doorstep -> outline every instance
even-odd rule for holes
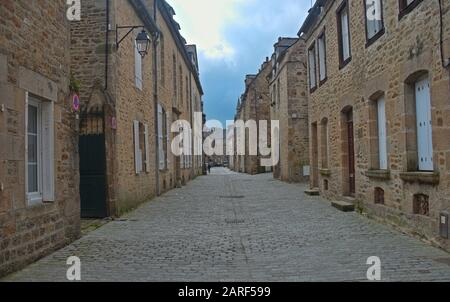
[[[343,212],[353,212],[355,211],[355,207],[354,203],[349,202],[345,201],[332,201],[331,203],[333,207],[334,207],[339,210]]]
[[[318,188],[315,188],[311,189],[304,191],[305,194],[311,196],[320,196],[320,192]]]

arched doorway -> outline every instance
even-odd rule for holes
[[[107,206],[106,175],[106,153],[105,130],[105,122],[104,97],[99,93],[94,93],[91,97],[89,103],[83,107],[80,116],[79,154],[80,158],[80,184],[81,218],[103,218],[108,216]]]

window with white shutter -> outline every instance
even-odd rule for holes
[[[432,124],[431,110],[430,87],[428,78],[417,81],[415,85],[416,109],[417,135],[419,170],[422,171],[434,171],[433,156]]]
[[[142,68],[142,57],[138,51],[137,42],[135,41],[134,49],[135,55],[135,79],[136,87],[141,90],[143,89],[143,85]]]
[[[54,183],[55,179],[54,172],[54,107],[53,102],[43,100],[26,93],[27,104],[26,111],[26,160],[26,188],[28,203],[30,205],[42,202],[52,202],[55,200],[54,189]]]
[[[310,88],[311,90],[315,88],[316,88],[317,84],[316,73],[316,60],[315,43],[313,43],[313,45],[309,48],[308,52],[309,70],[309,78]]]
[[[386,123],[385,102],[385,97],[380,97],[377,102],[377,113],[378,123],[377,121],[378,128],[378,132],[379,154],[379,168],[382,170],[388,170],[387,143]]]
[[[139,175],[142,171],[142,152],[140,148],[140,122],[135,120],[133,123],[133,131],[134,143],[135,163],[135,169],[136,175]]]
[[[321,82],[325,81],[327,77],[326,62],[326,47],[325,32],[324,32],[319,36],[318,41],[318,48],[319,68],[319,78],[320,82]]]
[[[149,140],[149,128],[148,124],[146,124],[144,125],[145,129],[144,133],[145,149],[145,170],[148,174],[150,171],[150,159]]]
[[[164,131],[163,127],[164,119],[164,111],[161,105],[159,103],[158,106],[158,122],[157,120],[158,126],[158,143],[159,167],[160,171],[165,169],[165,164],[164,143]]]

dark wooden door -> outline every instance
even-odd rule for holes
[[[355,168],[355,161],[354,140],[354,125],[353,120],[349,120],[348,123],[348,153],[349,159],[348,157],[349,169],[349,191],[350,195],[354,195],[356,191],[356,187]]]
[[[81,208],[81,218],[103,218],[107,217],[106,198],[106,178],[105,173],[106,169],[105,150],[105,136],[102,134],[95,134],[91,135],[84,135],[80,136],[79,141],[80,167],[80,186]]]
[[[81,218],[104,218],[108,216],[106,200],[106,153],[104,127],[105,129],[103,111],[99,110],[82,114],[80,121],[80,135],[79,139],[80,165],[80,184],[81,214]]]

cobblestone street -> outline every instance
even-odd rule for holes
[[[382,281],[450,281],[450,255],[412,238],[369,220],[355,213],[343,213],[331,207],[329,203],[318,197],[308,197],[303,192],[306,187],[274,181],[270,174],[254,176],[236,174],[217,167],[210,176],[198,178],[182,189],[175,190],[142,206],[135,211],[88,234],[80,240],[19,272],[7,277],[4,281],[66,281],[67,257],[75,255],[82,259],[82,281],[365,281],[368,267],[366,261],[371,256],[378,256],[382,262]]]

